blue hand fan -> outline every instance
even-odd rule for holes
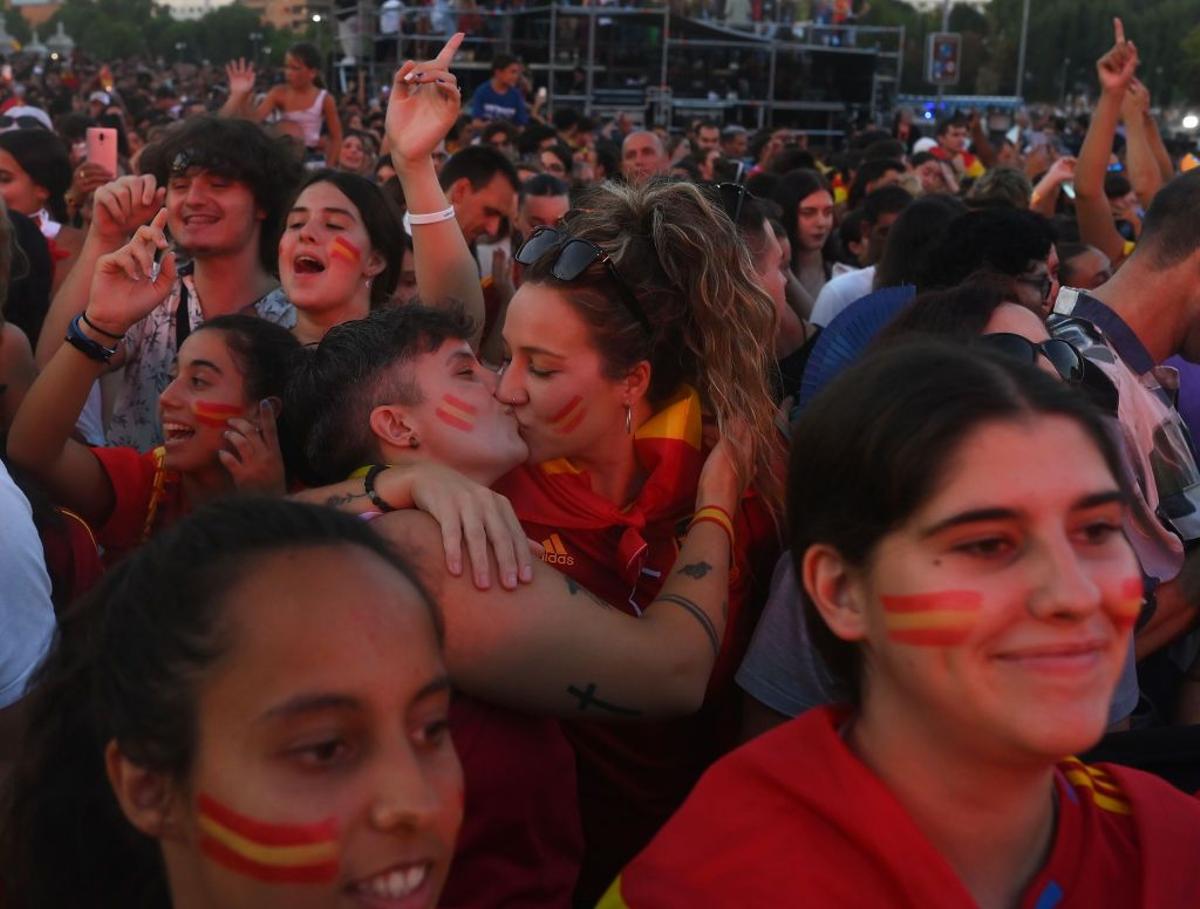
[[[793,418],[825,387],[848,366],[858,359],[876,336],[916,295],[916,288],[910,284],[876,290],[852,303],[825,327],[816,341],[805,369],[793,414]]]

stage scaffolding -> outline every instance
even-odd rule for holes
[[[565,105],[600,118],[624,111],[639,123],[679,127],[697,116],[754,129],[770,126],[800,127],[813,136],[839,137],[849,117],[865,118],[890,109],[902,76],[905,29],[783,21],[741,22],[711,18],[696,2],[631,6],[542,3],[518,8],[494,9],[442,2],[420,7],[404,7],[392,0],[390,11],[366,0],[337,13],[340,45],[345,55],[338,64],[342,85],[353,86],[361,74],[371,89],[385,83],[398,60],[432,56],[446,35],[459,28],[469,33],[455,65],[466,96],[490,75],[490,62],[496,53],[512,53],[524,62],[535,89],[547,89],[546,115]]]

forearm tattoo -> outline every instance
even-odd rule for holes
[[[641,715],[643,711],[624,707],[600,699],[595,696],[597,687],[595,683],[588,683],[587,687],[583,689],[573,685],[568,686],[567,692],[577,699],[579,712],[584,713],[593,708],[616,715],[632,717]]]
[[[700,623],[708,637],[715,656],[720,653],[720,639],[710,618],[699,606],[692,601],[684,597],[671,594],[662,594],[653,602],[663,602],[672,603],[683,608]]]
[[[683,574],[693,579],[698,580],[702,579],[712,570],[712,566],[708,563],[704,561],[699,562],[687,565],[680,569],[678,573]]]

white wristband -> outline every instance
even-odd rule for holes
[[[412,225],[423,225],[439,223],[455,218],[455,209],[451,206],[444,210],[436,212],[419,214],[410,212],[405,215]]]

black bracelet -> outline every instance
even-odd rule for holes
[[[80,314],[84,323],[92,330],[116,341],[124,340],[125,334],[113,334],[97,326],[89,319],[85,311]]]
[[[380,496],[375,487],[375,482],[380,473],[388,469],[388,465],[375,464],[369,468],[364,478],[364,492],[379,511],[385,513],[397,510]]]
[[[70,344],[90,359],[103,363],[108,363],[117,352],[116,347],[106,347],[85,334],[80,327],[82,313],[73,319],[69,326],[65,341]]]

